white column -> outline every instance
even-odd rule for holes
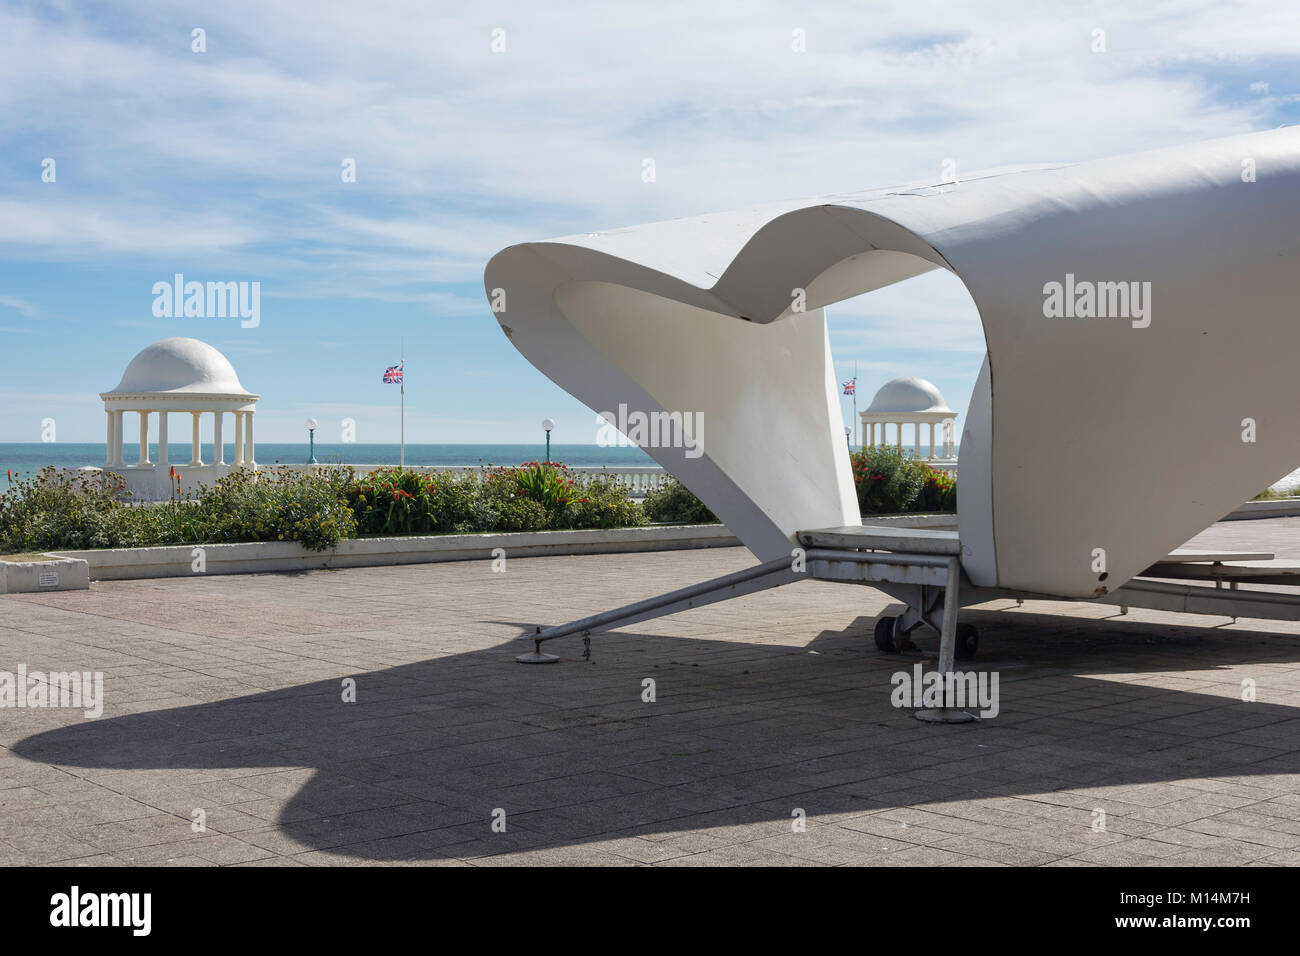
[[[200,413],[195,411],[191,412],[192,418],[192,439],[191,460],[189,464],[192,466],[202,466],[201,452],[200,429]]]
[[[901,454],[901,448],[903,433],[903,423],[899,421],[896,425],[896,451]]]
[[[168,465],[168,417],[167,410],[159,410],[159,428],[158,432],[159,456],[157,463],[160,467]]]
[[[114,411],[114,431],[113,464],[117,467],[124,467],[124,411]]]
[[[224,465],[223,412],[217,411],[213,413],[214,419],[214,444],[213,465]]]
[[[115,424],[114,415],[112,411],[106,409],[106,446],[105,467],[113,465],[114,437],[114,428]]]
[[[244,437],[244,420],[245,412],[235,411],[234,418],[235,435],[234,439],[235,453],[235,459],[234,464],[237,466],[243,466],[245,458]]]
[[[929,446],[928,457],[931,461],[934,459],[935,439],[935,423],[931,422],[929,425]]]
[[[139,454],[139,460],[138,464],[142,466],[151,464],[149,459],[148,444],[148,426],[149,412],[143,410],[138,412],[140,421]]]
[[[245,429],[245,439],[246,445],[245,464],[251,468],[256,468],[256,463],[254,453],[255,448],[253,431],[254,411],[248,411]]]

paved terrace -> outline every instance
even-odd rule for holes
[[[596,637],[587,663],[579,639],[552,642],[561,664],[531,668],[513,662],[520,625],[559,622],[747,566],[748,552],[729,550],[510,560],[506,573],[492,573],[488,562],[95,584],[90,591],[0,597],[0,670],[102,670],[108,704],[98,721],[69,710],[0,709],[0,862],[8,864],[439,864],[1296,865],[1300,855],[1300,626],[1060,604],[998,602],[966,615],[982,629],[981,666],[1001,673],[1001,714],[981,724],[926,725],[890,705],[890,674],[921,659],[881,656],[869,636],[874,617],[891,602],[870,588],[809,582]],[[1282,554],[1300,554],[1300,518],[1220,524],[1196,542],[1206,546],[1267,545]],[[356,679],[356,703],[341,702],[341,681]],[[641,701],[643,679],[657,681],[657,702]],[[795,807],[807,812],[807,832],[791,832]],[[1258,702],[1240,700],[1245,678],[1256,681]],[[206,812],[206,833],[191,828],[195,808]],[[496,808],[506,812],[506,832],[491,831]],[[1106,811],[1106,831],[1092,831],[1095,809]]]

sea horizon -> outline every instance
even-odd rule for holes
[[[413,466],[511,466],[546,458],[545,443],[406,443],[405,464]],[[104,467],[105,445],[101,442],[0,442],[0,491],[9,486],[8,471],[16,478],[34,473],[47,466],[67,468]],[[657,463],[637,446],[604,446],[593,444],[552,443],[550,459],[574,467],[657,467]],[[315,458],[321,464],[398,465],[401,451],[399,443],[315,443]],[[305,464],[310,456],[308,442],[258,442],[254,451],[258,465]],[[190,458],[189,441],[169,442],[170,464],[186,464]],[[126,465],[138,461],[138,443],[127,443],[123,447]],[[207,441],[200,446],[204,462],[212,462],[214,445]],[[234,462],[234,443],[224,443],[226,463]],[[150,443],[150,460],[157,461],[157,442]],[[904,445],[904,453],[913,452],[912,446]]]

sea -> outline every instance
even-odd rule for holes
[[[10,485],[9,472],[16,478],[34,473],[47,466],[72,468],[104,465],[105,451],[104,443],[0,443],[0,491]],[[514,465],[546,458],[545,444],[406,444],[405,460],[408,465]],[[575,467],[601,466],[612,467],[656,466],[656,462],[637,446],[604,446],[554,443],[551,447],[551,459]],[[315,458],[322,463],[398,465],[401,450],[398,444],[315,444]],[[304,463],[310,458],[308,443],[257,442],[255,455],[259,464]],[[190,442],[171,442],[169,450],[173,463],[189,461]],[[138,443],[124,443],[124,459],[128,465],[138,461]],[[203,461],[212,462],[212,443],[202,445]],[[224,461],[234,461],[234,444],[226,443]],[[157,444],[151,443],[150,459],[157,461]]]

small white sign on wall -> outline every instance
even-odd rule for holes
[[[38,587],[50,587],[57,586],[59,582],[59,576],[57,572],[50,571],[48,572],[39,572],[38,577]]]

